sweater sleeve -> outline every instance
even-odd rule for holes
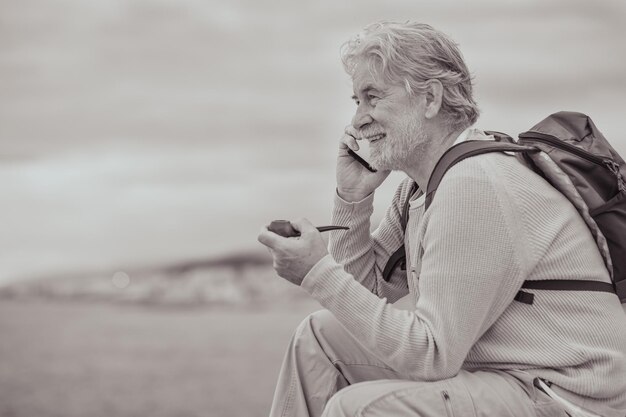
[[[452,377],[458,373],[471,347],[498,317],[512,300],[524,279],[516,249],[519,245],[510,230],[516,218],[501,200],[507,196],[498,195],[502,190],[474,163],[468,167],[466,160],[450,171],[440,186],[435,199],[424,218],[422,263],[419,284],[420,295],[415,311],[400,311],[368,292],[328,256],[320,261],[305,278],[302,285],[315,298],[335,315],[366,347],[391,367],[412,379],[425,380],[438,380]]]
[[[370,291],[380,297],[385,297],[392,303],[408,293],[406,272],[397,268],[387,283],[382,277],[382,272],[389,258],[404,242],[404,231],[400,223],[401,212],[405,201],[410,191],[410,183],[408,178],[400,184],[395,193],[392,202],[376,230],[370,234],[370,220],[373,210],[373,194],[361,201],[352,203],[343,200],[336,194],[333,215],[333,224],[348,226],[351,230],[331,232],[329,240],[329,251],[333,258],[358,282]]]

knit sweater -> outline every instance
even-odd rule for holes
[[[615,294],[597,292],[526,290],[535,294],[533,305],[513,301],[524,280],[558,279],[610,281],[604,262],[586,225],[566,198],[514,157],[501,153],[492,153],[466,159],[450,169],[443,179],[429,209],[425,213],[423,203],[412,203],[406,235],[400,224],[402,207],[412,184],[408,178],[401,183],[380,225],[370,235],[370,217],[373,211],[373,194],[359,202],[349,203],[336,196],[332,224],[348,226],[351,230],[331,233],[329,246],[330,254],[319,261],[305,277],[301,285],[340,321],[368,350],[408,380],[433,381],[453,377],[461,370],[494,369],[512,373],[522,371],[549,381],[557,394],[575,404],[607,417],[626,415],[626,317]],[[397,269],[387,283],[382,278],[382,271],[388,258],[403,242],[407,247],[407,271]],[[409,293],[415,306],[408,312],[390,304]]]

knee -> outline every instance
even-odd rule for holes
[[[337,333],[343,331],[343,327],[329,310],[319,310],[312,313],[301,322],[296,332],[296,339],[305,339],[312,336],[316,338],[321,337],[325,339],[332,338],[332,335]]]
[[[292,339],[292,346],[296,354],[304,354],[312,350],[317,351],[320,349],[329,353],[334,350],[331,346],[335,346],[336,340],[343,340],[342,336],[345,332],[344,328],[337,320],[331,312],[327,310],[320,310],[311,314],[304,319],[297,328]]]
[[[338,321],[333,314],[329,310],[324,309],[313,312],[304,320],[309,322],[315,329],[329,329],[333,328],[337,326],[341,326]]]
[[[355,384],[337,392],[330,399],[326,405],[322,417],[356,417],[362,408],[362,404],[365,400],[359,393],[359,384]]]

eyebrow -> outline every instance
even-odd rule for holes
[[[363,92],[361,93],[366,93],[372,90],[376,90],[379,91],[379,89],[375,86],[372,84],[367,84],[361,91]],[[351,98],[353,99],[351,100],[357,100],[357,98],[356,94],[353,94]]]

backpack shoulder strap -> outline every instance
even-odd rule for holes
[[[403,206],[403,210],[401,214],[401,219],[400,219],[402,230],[405,231],[408,223],[409,212],[410,208],[410,202],[412,198],[415,194],[419,192],[419,188],[416,182],[412,182],[411,187]]]
[[[403,243],[390,257],[387,262],[383,271],[383,279],[387,282],[389,282],[391,275],[397,266],[403,264],[406,260],[405,246]],[[400,222],[403,233],[406,229],[408,221],[410,205],[410,200],[415,193],[419,191],[417,184],[413,182],[410,190],[405,200],[400,218]]]
[[[455,145],[448,149],[438,161],[429,179],[426,194],[425,209],[428,209],[433,199],[437,189],[446,172],[456,164],[469,157],[492,152],[534,152],[538,150],[534,147],[501,141],[469,140]]]

